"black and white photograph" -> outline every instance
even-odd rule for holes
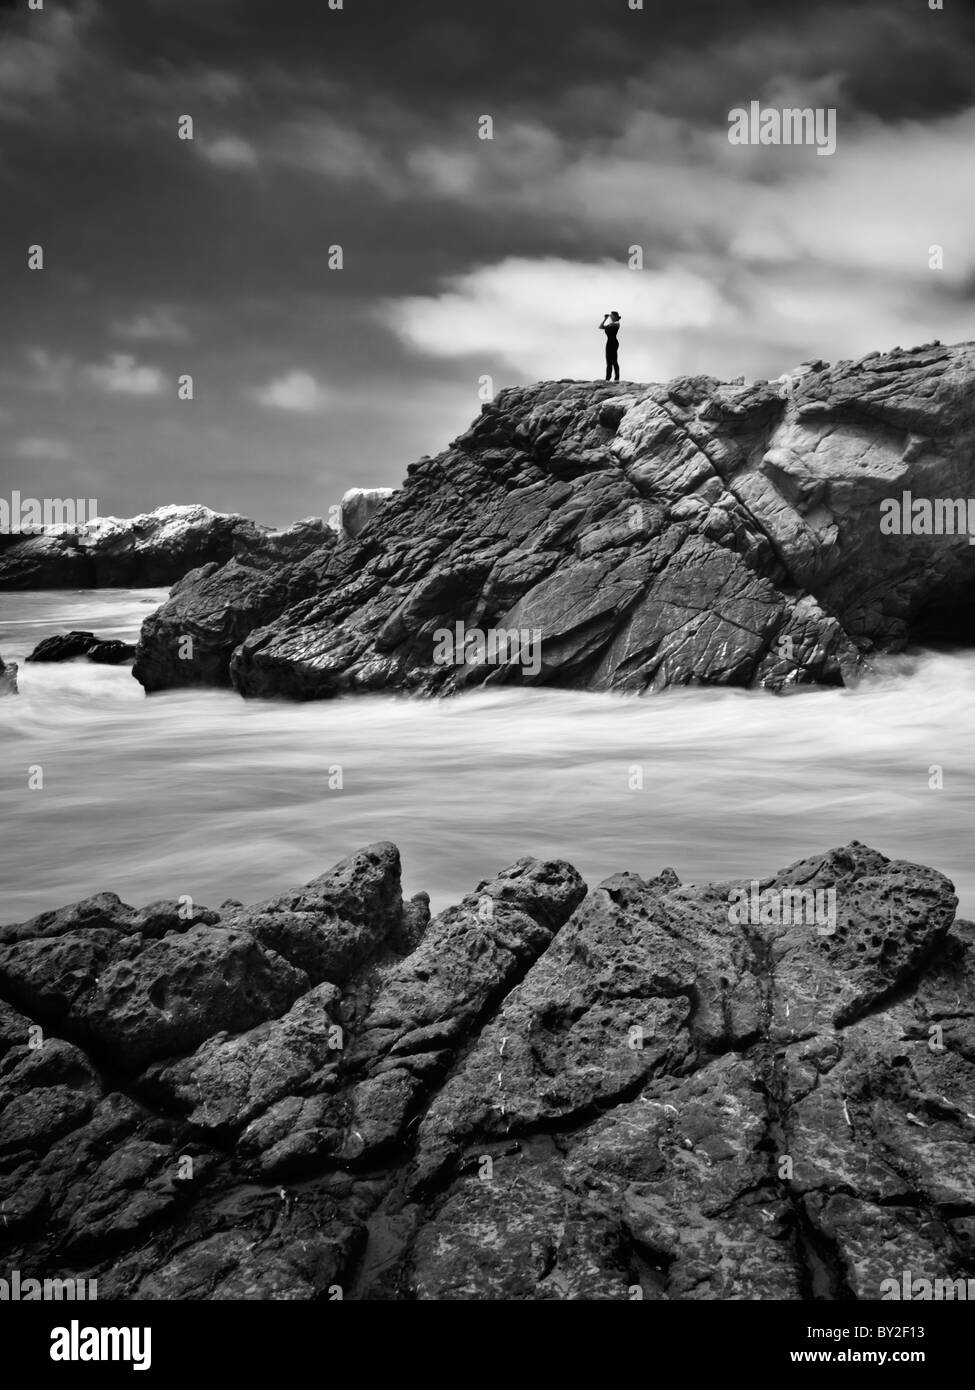
[[[0,1338],[17,1337],[32,1373],[65,1363],[175,1375],[246,1371],[251,1353],[288,1375],[283,1338],[335,1338],[363,1351],[398,1325],[353,1303],[624,1303],[606,1330],[715,1369],[789,1374],[802,1362],[948,1368],[947,1355],[975,1281],[975,8],[955,0],[0,0]],[[192,1341],[217,1318],[226,1361]],[[436,1348],[462,1325],[445,1312],[430,1327]]]

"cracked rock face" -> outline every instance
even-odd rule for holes
[[[360,533],[249,569],[238,562],[185,580],[144,626],[134,673],[148,690],[203,683],[233,685],[242,695],[308,699],[377,689],[444,693],[498,680],[637,693],[685,683],[785,686],[850,681],[874,653],[900,650],[910,639],[960,636],[973,610],[975,555],[966,534],[883,534],[881,505],[885,500],[975,498],[975,345],[934,345],[835,364],[815,363],[793,380],[739,387],[700,376],[663,384],[551,382],[504,390],[445,452],[417,463]],[[461,624],[468,631],[537,634],[539,657],[506,662],[462,643],[461,661],[438,659],[438,635]],[[199,651],[188,660],[179,642],[188,632],[199,637]]]
[[[954,920],[955,896],[944,876],[852,843],[756,881],[684,886],[673,872],[616,875],[590,891],[568,863],[520,859],[431,921],[425,894],[403,902],[396,846],[370,845],[311,883],[263,903],[206,909],[181,900],[133,910],[108,893],[0,931],[0,1237],[9,1267],[97,1279],[99,1298],[448,1299],[878,1299],[885,1278],[968,1278],[975,1262],[975,927]]]

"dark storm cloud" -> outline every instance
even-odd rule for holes
[[[649,0],[644,13],[629,12],[624,0],[467,0],[347,0],[344,11],[332,12],[322,0],[100,0],[90,38],[123,70],[173,75],[209,68],[268,78],[275,65],[295,83],[325,74],[341,81],[350,99],[366,102],[379,91],[422,110],[457,101],[467,105],[480,91],[506,101],[548,102],[561,91],[585,84],[613,91],[614,84],[695,53],[734,52],[741,43],[754,45],[757,60],[778,36],[796,74],[812,76],[823,62],[846,57],[850,96],[863,110],[880,114],[949,112],[966,100],[971,89],[970,56],[975,17],[961,4],[933,16],[922,0],[825,0],[800,6],[784,6],[777,0],[705,0],[665,5]],[[5,0],[9,29],[25,23],[24,5]],[[85,0],[47,0],[60,13],[87,11]]]
[[[629,11],[625,0],[403,0],[348,0],[340,13],[320,0],[103,0],[98,40],[122,64],[144,72],[178,72],[209,67],[256,75],[277,66],[296,83],[323,73],[342,82],[351,114],[378,92],[427,112],[489,96],[498,101],[541,105],[574,86],[605,87],[611,98],[615,84],[694,55],[732,53],[741,45],[754,47],[757,67],[765,50],[800,77],[816,77],[825,63],[844,65],[848,100],[865,113],[883,116],[938,114],[958,110],[970,97],[975,14],[957,2],[934,15],[922,0],[821,0],[801,5],[783,5],[780,0],[685,0],[670,5],[648,0],[642,14]],[[702,84],[690,83],[688,115],[699,112]],[[719,79],[720,64],[708,76]]]

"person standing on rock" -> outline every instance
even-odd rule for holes
[[[619,381],[620,377],[618,358],[618,336],[621,320],[620,314],[615,311],[611,311],[605,315],[599,326],[606,335],[606,380],[610,381],[611,373],[615,373],[615,380]]]

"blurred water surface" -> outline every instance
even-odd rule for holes
[[[402,849],[405,891],[428,890],[436,910],[468,893],[480,879],[523,855],[566,857],[591,884],[620,869],[649,874],[671,865],[685,881],[758,876],[854,837],[891,855],[932,865],[954,879],[963,915],[975,916],[975,653],[922,652],[887,662],[879,675],[856,690],[810,691],[787,697],[732,690],[679,690],[644,699],[554,691],[491,691],[439,702],[376,695],[303,705],[245,701],[230,692],[179,692],[146,697],[128,669],[86,663],[20,666],[20,697],[0,701],[0,921],[15,921],[105,889],[134,904],[185,893],[211,906],[230,896],[249,902],[305,881],[370,840],[393,839]],[[0,654],[19,661],[44,636],[74,627],[134,641],[143,618],[165,598],[165,591],[100,591],[0,594]],[[43,766],[44,790],[27,790],[29,766]],[[943,767],[943,790],[929,788],[929,767]],[[329,790],[329,768],[341,766],[343,789]],[[630,789],[633,767],[642,768],[643,790]]]

